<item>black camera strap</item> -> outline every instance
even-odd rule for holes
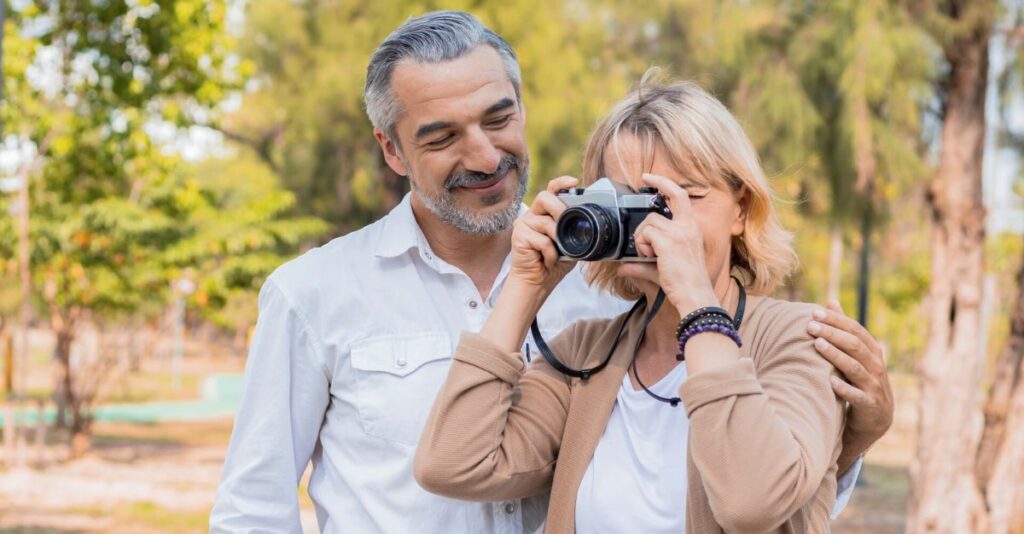
[[[572,369],[561,363],[553,353],[541,334],[536,318],[531,323],[531,332],[535,343],[546,361],[556,370],[568,376],[586,380],[592,375],[604,369],[612,357],[624,330],[630,319],[636,311],[644,306],[646,302],[646,297],[641,297],[623,318],[615,337],[615,341],[610,348],[608,354],[601,363],[594,367],[587,369]],[[654,315],[649,314],[648,323]],[[657,312],[657,307],[652,311]]]
[[[570,368],[560,362],[554,355],[541,334],[536,318],[532,321],[531,330],[535,343],[545,359],[553,368],[565,375],[586,380],[594,374],[604,369],[614,354],[626,325],[635,312],[646,304],[646,296],[640,298],[623,318],[615,337],[615,341],[610,348],[608,354],[600,364],[592,368],[579,370]],[[649,396],[675,407],[681,402],[681,398],[677,397],[666,398],[659,395],[650,390],[641,380],[636,370],[636,356],[644,337],[648,326],[655,316],[664,302],[666,295],[660,288],[658,294],[642,325],[640,333],[633,348],[633,354],[630,364],[630,368],[639,385]],[[746,299],[746,292],[741,281],[737,277],[731,276],[738,283],[739,293],[736,315],[732,322],[737,330],[741,325],[745,313]],[[529,362],[529,346],[527,345],[527,362]]]

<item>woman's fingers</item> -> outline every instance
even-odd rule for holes
[[[521,238],[526,245],[535,259],[546,266],[546,259],[544,256],[544,249],[546,245],[547,238],[541,234],[532,231],[525,234]]]
[[[620,277],[645,280],[652,282],[657,283],[659,279],[656,264],[653,262],[621,262],[617,269],[617,275]]]
[[[682,250],[685,242],[691,238],[688,225],[682,221],[668,219],[658,213],[650,213],[637,228],[635,235],[637,250],[644,256],[659,256],[658,250],[668,251],[673,250]],[[645,249],[641,253],[641,247]]]
[[[655,257],[655,252],[650,240],[650,236],[645,229],[649,226],[646,220],[639,224],[634,232],[634,243],[637,253],[640,257]]]
[[[556,221],[549,216],[532,213],[528,213],[522,217],[523,224],[538,233],[546,236],[551,240],[556,240]]]
[[[535,198],[530,210],[530,212],[535,214],[549,217],[553,220],[556,220],[566,208],[565,204],[553,193],[549,191],[541,191]]]
[[[545,191],[552,194],[557,194],[559,190],[573,188],[579,182],[577,178],[570,176],[561,176],[550,181]]]
[[[520,236],[521,241],[537,254],[547,270],[552,270],[559,260],[559,253],[554,243],[547,233],[549,231],[553,232],[553,222],[549,218],[532,215],[526,215],[522,220]]]
[[[575,187],[579,180],[571,176],[561,176],[550,181],[545,191],[541,191],[535,198],[531,208],[531,212],[542,215],[548,215],[557,220],[566,206],[557,197],[558,192],[564,189]]]
[[[667,177],[648,173],[644,173],[641,178],[647,185],[657,188],[660,195],[664,197],[669,208],[673,215],[673,219],[677,219],[677,215],[688,214],[691,212],[691,205],[689,197],[685,189]]]

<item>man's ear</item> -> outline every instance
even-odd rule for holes
[[[732,236],[739,236],[744,233],[749,210],[752,199],[749,189],[744,186],[737,201],[737,206],[734,219],[731,230]]]
[[[409,172],[402,160],[399,154],[399,149],[396,143],[392,141],[388,135],[378,128],[373,129],[374,136],[381,148],[386,162],[391,169],[397,174],[401,176],[408,176]]]

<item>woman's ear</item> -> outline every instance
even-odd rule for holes
[[[752,201],[752,196],[747,188],[743,187],[740,192],[737,200],[734,214],[734,218],[731,229],[731,235],[735,237],[743,235],[746,227],[746,222],[750,205]]]

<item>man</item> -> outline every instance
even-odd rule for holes
[[[518,63],[510,45],[466,13],[436,12],[409,21],[388,37],[369,61],[365,94],[367,110],[388,166],[409,178],[412,192],[385,218],[305,254],[274,271],[260,293],[260,317],[246,369],[243,395],[211,521],[211,531],[299,531],[297,485],[309,459],[314,463],[309,488],[321,531],[369,532],[535,532],[543,525],[544,498],[494,503],[455,502],[423,491],[413,479],[411,469],[416,443],[435,396],[444,380],[453,348],[461,330],[480,330],[505,279],[512,223],[521,211],[529,168]],[[829,311],[816,324],[817,335],[830,342],[825,353],[853,382],[836,391],[853,402],[848,433],[854,459],[887,428],[892,409],[880,353],[868,333],[838,313]],[[550,337],[576,319],[621,313],[627,304],[589,289],[577,269],[557,288],[537,317],[544,334]]]

